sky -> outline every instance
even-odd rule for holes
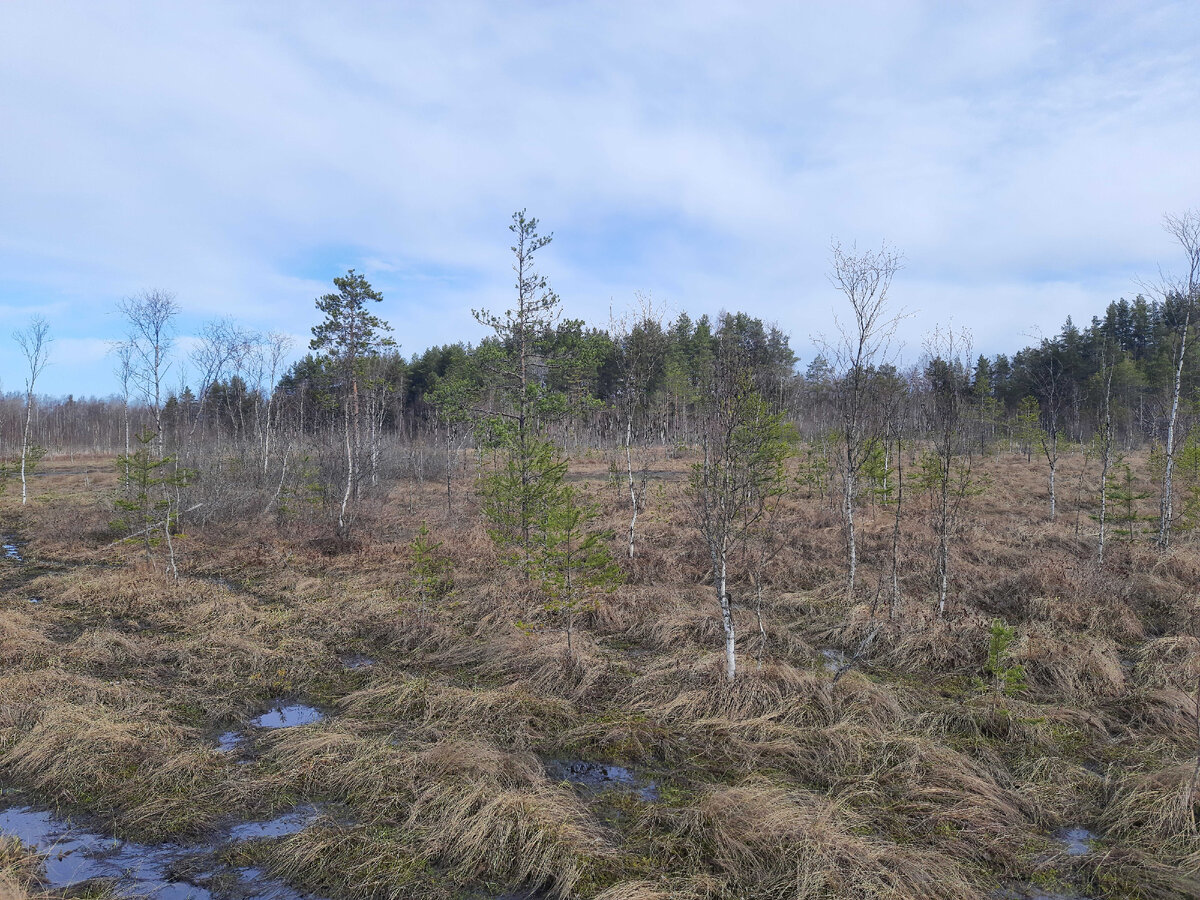
[[[948,323],[971,331],[976,352],[1011,352],[1057,330],[1069,314],[1080,324],[1183,260],[1162,226],[1164,214],[1200,207],[1200,18],[1192,2],[654,2],[267,2],[142,3],[3,0],[0,13],[0,314],[14,329],[44,315],[55,343],[39,393],[104,396],[117,390],[109,344],[124,334],[116,304],[146,289],[170,290],[177,300],[180,349],[211,319],[233,316],[244,328],[292,334],[301,353],[319,316],[313,301],[352,267],[386,297],[377,308],[407,355],[437,344],[484,337],[470,310],[507,308],[514,294],[508,226],[514,210],[527,209],[555,239],[539,258],[568,315],[601,326],[646,293],[672,314],[744,310],[788,331],[804,366],[844,303],[829,281],[831,241],[873,249],[885,241],[905,256],[889,301],[911,313],[899,330],[907,359],[919,356],[923,334]],[[21,390],[23,360],[7,333],[0,333],[0,391]],[[182,352],[172,378],[188,376]]]

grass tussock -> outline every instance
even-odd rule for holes
[[[1194,627],[1200,550],[1183,536],[1165,555],[1142,544],[1114,544],[1099,570],[1087,530],[1045,521],[1042,477],[1015,456],[980,458],[996,486],[974,500],[956,540],[949,609],[939,618],[930,589],[928,520],[916,505],[905,515],[899,605],[889,618],[891,511],[873,503],[862,511],[861,593],[846,600],[840,518],[816,487],[789,494],[762,594],[761,618],[740,577],[734,583],[739,670],[731,685],[724,674],[721,624],[680,488],[689,459],[661,459],[661,483],[639,521],[639,552],[623,585],[577,617],[571,646],[536,585],[501,566],[468,490],[448,515],[437,484],[413,481],[364,511],[356,541],[336,545],[314,523],[189,523],[178,584],[147,565],[140,548],[102,541],[104,506],[85,482],[19,511],[26,563],[0,572],[0,786],[20,789],[22,801],[93,814],[96,825],[147,841],[210,836],[236,820],[263,820],[303,803],[323,811],[299,833],[221,852],[323,897],[452,900],[534,890],[578,900],[879,900],[987,898],[998,885],[1038,883],[1102,900],[1199,896],[1200,840],[1193,777],[1200,646]],[[453,592],[431,603],[413,596],[411,539],[425,517],[453,572]],[[277,700],[311,703],[328,714],[321,724],[267,731],[250,720]],[[39,897],[36,856],[0,843],[0,884]],[[598,481],[602,524],[620,536],[627,524],[623,497],[605,492],[603,459],[572,467],[572,477]],[[1000,662],[1022,674],[1007,683],[988,668],[995,618],[1014,630]],[[1100,837],[1089,853],[1069,858],[1054,834],[1082,824]],[[857,657],[835,681],[825,651]],[[218,751],[217,734],[239,734],[235,749]],[[0,515],[19,512],[0,498]]]
[[[867,819],[843,804],[806,792],[755,779],[737,785],[709,791],[695,803],[684,808],[655,811],[651,824],[666,853],[679,856],[672,864],[695,870],[711,869],[740,890],[766,897],[824,898],[833,897],[966,900],[980,895],[962,869],[945,855],[899,847],[885,839],[864,837],[871,831]]]
[[[425,857],[469,880],[489,879],[547,889],[555,896],[570,897],[575,886],[595,864],[615,854],[607,836],[589,816],[570,792],[557,786],[546,785],[520,790],[504,788],[491,784],[465,780],[431,784],[416,797],[408,822]]]
[[[505,749],[526,750],[553,742],[553,737],[576,722],[579,715],[567,701],[551,697],[540,697],[520,688],[466,688],[435,682],[425,678],[403,678],[352,694],[345,699],[343,709],[348,718],[366,721],[382,721],[390,724],[400,737],[415,739],[435,739],[444,735],[489,737]]]

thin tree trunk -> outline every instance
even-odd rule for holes
[[[339,536],[343,538],[347,537],[346,518],[347,509],[354,486],[354,464],[350,418],[350,409],[348,404],[344,414],[345,445],[347,468],[345,489],[339,514],[338,525]]]
[[[949,482],[951,476],[950,472],[949,455],[947,450],[947,454],[943,460],[944,467],[941,494],[941,504],[939,528],[938,565],[938,588],[939,592],[938,613],[939,618],[944,617],[948,587],[948,544],[950,524]]]
[[[725,634],[725,644],[727,675],[727,680],[731,683],[735,680],[736,668],[736,633],[734,620],[732,614],[732,601],[727,591],[727,580],[725,555],[722,551],[721,569],[718,587],[720,594],[720,603]]]
[[[26,404],[26,414],[22,440],[21,463],[20,470],[22,489],[22,506],[27,503],[27,490],[26,469],[33,402],[33,395],[31,390],[27,393]]]
[[[1111,459],[1112,435],[1111,402],[1111,391],[1112,369],[1111,364],[1107,372],[1104,401],[1104,417],[1100,490],[1100,502],[1098,548],[1098,566],[1103,568],[1106,533],[1107,509],[1107,480]]]
[[[631,503],[631,517],[628,535],[628,555],[631,560],[635,557],[635,529],[638,516],[639,507],[632,464],[631,444],[632,440],[632,415],[627,415],[625,445],[628,481]]]
[[[1057,451],[1055,451],[1055,457],[1050,464],[1049,480],[1050,502],[1050,520],[1054,521],[1056,517],[1056,479]]]
[[[1160,549],[1166,551],[1169,541],[1172,516],[1173,488],[1172,481],[1175,450],[1174,446],[1175,430],[1181,393],[1182,375],[1184,365],[1187,333],[1189,325],[1191,308],[1189,303],[1180,335],[1180,345],[1175,374],[1171,412],[1168,425],[1165,453],[1166,456],[1163,483],[1158,544]]]
[[[902,457],[899,436],[897,442],[897,475],[896,479],[897,491],[896,507],[892,535],[892,596],[889,614],[889,618],[894,620],[898,616],[901,597],[898,574],[899,570],[899,547],[903,498]]]
[[[847,592],[848,599],[853,599],[856,582],[857,554],[853,503],[854,487],[854,467],[848,463],[844,479],[843,514],[845,518],[847,531],[848,567]]]

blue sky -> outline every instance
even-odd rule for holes
[[[1161,227],[1163,214],[1200,206],[1200,16],[1192,3],[790,3],[624,2],[396,3],[0,2],[0,313],[17,328],[37,313],[48,318],[56,344],[41,386],[47,393],[106,394],[115,389],[106,342],[121,336],[116,301],[148,287],[171,290],[182,308],[182,339],[213,317],[234,316],[248,328],[289,332],[302,347],[316,318],[313,300],[350,266],[364,273],[387,298],[380,308],[407,355],[434,343],[480,338],[471,307],[505,308],[512,293],[507,225],[513,209],[528,208],[556,238],[541,263],[571,315],[602,324],[642,291],[674,310],[745,309],[788,330],[803,361],[812,357],[810,336],[830,332],[839,299],[827,280],[830,241],[895,244],[907,258],[891,296],[914,313],[901,333],[911,357],[925,332],[950,320],[971,330],[979,351],[1012,351],[1072,315],[1080,321],[1175,263],[1179,253]],[[20,360],[6,333],[0,343],[0,389],[21,388]]]

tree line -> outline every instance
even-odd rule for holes
[[[1114,301],[1083,330],[1068,320],[1058,334],[1009,356],[974,356],[968,332],[942,326],[929,333],[917,362],[902,366],[894,337],[905,312],[891,308],[888,294],[904,260],[894,248],[831,247],[830,280],[843,297],[836,328],[802,372],[784,332],[742,312],[670,317],[645,295],[601,328],[568,318],[537,258],[553,238],[522,210],[511,219],[514,291],[507,308],[472,311],[489,335],[477,344],[453,343],[405,359],[379,310],[385,298],[352,269],[320,297],[308,354],[285,368],[291,345],[284,335],[250,333],[227,319],[206,326],[184,364],[174,351],[177,304],[169,292],[149,291],[121,302],[127,336],[112,347],[121,393],[114,402],[39,401],[34,390],[51,345],[44,321],[15,334],[28,368],[24,394],[0,407],[0,433],[10,453],[0,481],[20,476],[23,489],[44,448],[68,445],[116,450],[121,487],[113,500],[113,533],[142,542],[150,560],[161,545],[175,567],[173,537],[184,522],[254,517],[327,528],[335,541],[349,543],[397,478],[441,482],[447,518],[470,499],[502,557],[565,626],[570,645],[574,618],[637,566],[639,530],[656,459],[677,454],[692,460],[685,483],[725,631],[728,676],[736,674],[737,608],[755,608],[760,634],[763,575],[777,548],[782,499],[791,493],[824,499],[841,517],[846,548],[846,597],[861,597],[859,513],[867,505],[892,516],[891,550],[872,550],[879,574],[871,610],[893,620],[901,606],[901,535],[908,511],[918,504],[932,538],[930,584],[938,616],[946,613],[953,589],[955,540],[975,496],[987,489],[977,463],[986,454],[1009,450],[1045,466],[1049,521],[1057,515],[1060,459],[1069,452],[1083,456],[1093,519],[1097,560],[1103,565],[1106,541],[1147,533],[1165,551],[1174,532],[1200,525],[1200,363],[1196,360],[1194,306],[1200,291],[1200,214],[1166,218],[1167,227],[1187,256],[1185,275],[1156,285],[1154,297]],[[620,539],[599,529],[595,501],[566,478],[572,455],[604,451],[629,513]],[[1127,454],[1144,445],[1151,450],[1139,482]],[[1141,503],[1156,494],[1158,514],[1148,517]],[[752,597],[735,604],[731,584]]]

